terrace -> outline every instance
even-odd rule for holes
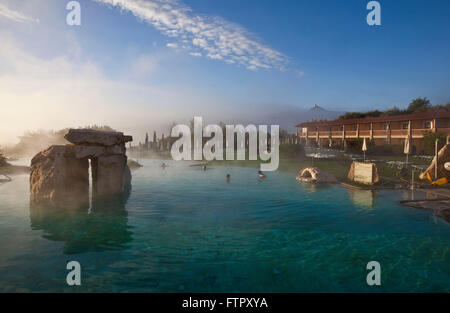
[[[450,135],[450,112],[446,111],[437,111],[433,112],[429,112],[401,115],[354,119],[345,119],[330,121],[306,122],[297,125],[297,136],[306,140],[315,140],[318,142],[322,139],[356,139],[360,138],[375,139],[383,139],[389,142],[393,139],[404,139],[409,136],[413,139],[421,139],[427,132],[442,132]]]

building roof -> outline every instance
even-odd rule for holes
[[[340,119],[329,121],[321,121],[303,122],[295,126],[297,127],[307,127],[330,126],[338,125],[357,124],[384,122],[409,121],[412,120],[423,120],[439,118],[450,118],[450,111],[441,110],[439,111],[434,111],[419,113],[407,114],[388,116],[371,117],[350,119]]]

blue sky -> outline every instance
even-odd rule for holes
[[[315,103],[329,110],[338,111],[384,109],[394,106],[405,107],[413,98],[426,96],[435,104],[449,102],[450,96],[450,2],[433,0],[381,1],[381,26],[369,26],[366,22],[366,0],[329,1],[219,0],[164,1],[158,0],[81,0],[82,26],[66,26],[66,0],[36,0],[22,1],[0,0],[0,101],[6,109],[5,122],[0,123],[0,144],[28,129],[44,129],[91,124],[109,124],[139,137],[146,130],[165,130],[173,122],[200,115],[212,121],[255,120],[272,112],[310,108]]]

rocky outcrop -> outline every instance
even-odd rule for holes
[[[113,132],[99,131],[87,129],[70,129],[68,133],[64,137],[65,139],[74,144],[79,145],[93,145],[108,146],[121,145],[133,140],[131,136],[126,136],[121,132]]]
[[[142,165],[138,162],[134,160],[130,159],[128,159],[127,163],[129,168],[131,169],[129,170],[133,170],[138,169],[144,166]]]
[[[306,168],[300,171],[298,176],[296,178],[297,181],[306,182],[315,182],[332,183],[336,183],[337,181],[336,177],[333,175],[329,173],[323,171],[316,167],[309,167],[311,168]]]
[[[42,204],[49,205],[53,203],[70,203],[74,201],[83,204],[88,202],[89,190],[89,175],[88,170],[89,164],[88,159],[78,159],[74,157],[73,146],[52,146],[47,149],[37,154],[31,161],[30,184],[30,200],[32,204]]]
[[[42,204],[47,205],[67,205],[71,204],[82,205],[89,201],[89,165],[91,165],[93,198],[119,194],[127,190],[131,183],[131,175],[127,163],[125,143],[131,140],[129,136],[125,136],[121,133],[76,129],[71,129],[65,138],[74,143],[69,145],[58,145],[52,146],[34,156],[31,162],[30,183],[30,201],[32,205]]]
[[[450,144],[446,144],[438,153],[438,176],[437,178],[441,178],[446,177],[449,181],[450,179],[450,171],[446,170],[444,166],[445,163],[450,162]],[[427,177],[427,173],[429,173],[432,179],[436,178],[435,176],[436,157],[434,157],[431,163],[431,164],[424,172],[420,174],[419,178],[422,179],[426,179]]]

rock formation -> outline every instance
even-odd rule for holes
[[[351,165],[347,176],[350,181],[370,185],[380,182],[378,181],[380,180],[377,167],[375,163],[358,162],[354,161]]]
[[[337,181],[336,177],[331,174],[328,173],[320,170],[319,168],[315,167],[309,167],[311,168],[306,168],[300,171],[298,176],[296,178],[297,181],[308,182],[317,182],[332,183],[336,183]]]
[[[132,140],[132,136],[125,136],[119,132],[110,132],[81,129],[70,129],[65,138],[73,144],[65,145],[54,145],[34,156],[31,162],[30,185],[30,200],[31,204],[55,205],[84,204],[89,202],[89,162],[91,166],[93,198],[119,194],[125,191],[131,185],[131,174],[127,162],[125,143]]]
[[[441,178],[446,177],[449,181],[450,179],[450,171],[446,170],[444,166],[445,162],[450,162],[450,144],[446,144],[438,153],[438,176],[437,178]],[[426,173],[429,173],[432,179],[436,178],[435,176],[436,157],[434,157],[431,163],[431,164],[424,172],[419,175],[420,179],[426,179],[427,177]]]

